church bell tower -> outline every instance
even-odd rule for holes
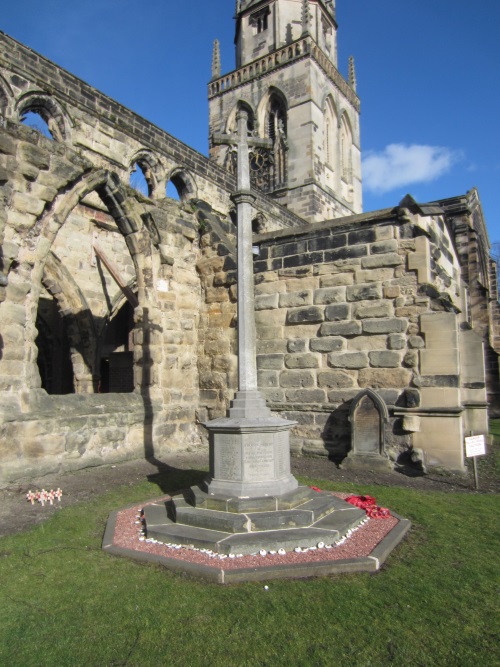
[[[252,186],[265,192],[310,223],[362,212],[359,113],[360,104],[356,91],[354,64],[350,59],[348,81],[337,70],[337,26],[334,0],[236,0],[236,69],[221,76],[219,48],[215,41],[209,92],[210,157],[230,171],[235,171],[235,154],[232,148],[217,141],[218,134],[236,132],[236,115],[239,108],[244,107],[249,115],[248,129],[252,134],[265,140],[250,154]]]

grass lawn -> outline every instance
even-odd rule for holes
[[[498,581],[497,495],[430,493],[386,487],[341,485],[303,478],[303,482],[334,490],[357,491],[370,494],[414,523],[408,538],[393,553],[382,572],[307,580],[271,582],[266,592],[262,583],[225,587],[200,582],[170,572],[161,567],[115,558],[101,551],[101,541],[107,516],[112,509],[159,495],[158,485],[147,482],[114,490],[90,503],[61,510],[55,517],[31,531],[0,540],[0,665],[25,667],[50,665],[79,667],[94,666],[237,666],[282,665],[372,667],[383,665],[434,666],[491,666],[500,664],[495,634],[499,626],[494,588]]]

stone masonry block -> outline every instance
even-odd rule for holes
[[[326,395],[324,390],[318,389],[293,389],[286,391],[286,397],[288,401],[295,403],[324,403],[326,399]]]
[[[342,286],[339,287],[323,288],[314,291],[314,304],[336,304],[341,303],[346,301],[346,288]]]
[[[362,331],[362,326],[361,322],[355,321],[348,321],[346,322],[328,322],[321,325],[319,332],[319,336],[351,336],[360,335]]]
[[[395,253],[387,253],[379,255],[374,255],[367,257],[362,258],[361,263],[361,267],[364,269],[370,269],[394,266],[398,266],[404,263],[404,259],[399,254]]]
[[[310,347],[311,351],[316,352],[326,353],[331,352],[336,352],[344,349],[345,343],[345,339],[341,337],[324,337],[322,338],[315,338],[310,340]]]
[[[48,169],[50,164],[50,155],[47,150],[26,142],[21,142],[19,145],[19,150],[18,154],[21,160],[29,162],[38,168],[44,170]]]
[[[363,269],[356,271],[356,283],[365,283],[382,282],[392,280],[394,277],[394,268],[379,268],[377,269]]]
[[[290,353],[300,353],[306,351],[307,343],[306,339],[293,339],[288,341],[287,346],[287,351]]]
[[[20,213],[27,213],[31,215],[38,216],[43,210],[45,206],[45,201],[33,197],[28,194],[18,193],[14,193],[12,206]]]
[[[257,348],[257,353],[262,354],[283,353],[287,351],[287,341],[283,339],[264,339],[260,340],[257,340],[256,344]]]
[[[257,376],[258,374],[258,386],[267,388],[270,387],[279,387],[279,375],[278,371],[266,370],[259,370]]]
[[[320,278],[320,288],[327,288],[341,286],[345,286],[352,285],[354,281],[354,273],[340,273],[336,274],[324,276]]]
[[[388,348],[391,350],[401,350],[405,348],[406,344],[406,339],[405,335],[401,334],[390,334],[388,337]]]
[[[350,319],[350,304],[336,304],[327,306],[325,310],[325,319],[328,321],[339,321],[346,320]]]
[[[304,290],[302,291],[287,293],[283,293],[279,295],[279,308],[285,308],[312,305],[312,291],[308,290]]]
[[[362,325],[364,333],[371,334],[380,334],[403,333],[405,332],[408,324],[406,319],[400,318],[384,318],[386,319],[370,320],[365,321]]]
[[[279,376],[279,383],[282,388],[309,388],[314,386],[314,375],[312,371],[308,370],[289,370],[281,372]]]
[[[278,308],[278,304],[279,294],[267,294],[255,296],[255,310],[263,310],[274,309]]]
[[[404,388],[408,386],[411,380],[412,374],[409,370],[400,368],[398,369],[381,369],[367,368],[359,371],[358,380],[359,387],[384,388]]]
[[[382,299],[382,287],[377,284],[372,283],[368,284],[354,285],[347,288],[347,301],[354,301],[377,300]]]
[[[277,326],[284,325],[286,317],[287,311],[284,309],[275,309],[277,310],[255,311],[255,321],[257,326],[261,325],[266,326]]]
[[[328,370],[319,372],[317,377],[318,387],[325,387],[335,389],[342,389],[355,387],[356,379],[349,371],[341,370]]]
[[[393,315],[394,310],[391,302],[385,300],[381,300],[376,302],[360,302],[353,305],[353,317],[361,320],[369,318],[384,318]]]
[[[296,324],[320,322],[324,322],[324,312],[322,308],[315,306],[309,306],[311,307],[296,308],[289,310],[287,314],[287,324]]]
[[[381,254],[393,252],[397,252],[398,248],[398,241],[395,239],[388,239],[390,240],[379,241],[372,244],[370,248],[371,254]]]
[[[348,340],[348,350],[352,351],[385,350],[387,345],[387,335],[366,335],[352,338]]]
[[[317,355],[309,353],[304,354],[287,354],[284,359],[286,368],[290,369],[313,368],[319,368],[319,360]]]
[[[328,362],[331,367],[336,368],[363,369],[369,366],[369,359],[367,354],[363,352],[341,352],[339,353],[335,352],[328,355]]]
[[[401,364],[401,357],[399,353],[394,351],[371,351],[368,355],[370,360],[370,364],[372,367],[393,368],[398,368]]]
[[[284,354],[268,354],[264,355],[257,355],[257,368],[260,370],[280,370],[283,368],[284,358]]]

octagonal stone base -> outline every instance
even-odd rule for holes
[[[354,528],[366,518],[365,512],[326,492],[317,492],[307,487],[300,487],[296,490],[283,496],[264,497],[245,500],[212,496],[196,488],[190,490],[166,503],[148,505],[143,509],[147,537],[164,542],[209,549],[220,554],[252,554],[264,549],[268,551],[283,548],[288,551],[298,547],[315,546],[319,543],[332,544],[338,540],[349,530]]]

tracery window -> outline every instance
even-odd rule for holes
[[[337,149],[336,145],[337,129],[338,124],[337,117],[332,101],[328,99],[325,106],[324,113],[323,149],[324,151],[324,163],[332,170],[336,170],[337,164]]]
[[[271,189],[275,190],[286,186],[287,182],[287,153],[288,149],[287,140],[287,114],[285,106],[282,100],[275,95],[270,98],[268,110],[266,126],[266,136],[272,141],[270,172],[270,179]]]

